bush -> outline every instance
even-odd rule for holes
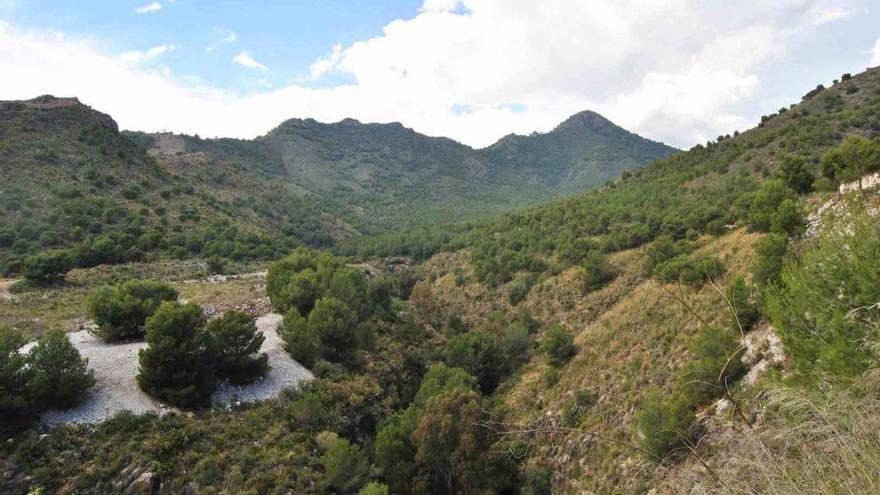
[[[2,426],[6,426],[16,421],[26,418],[32,411],[32,402],[31,383],[32,371],[26,364],[26,359],[18,350],[27,342],[19,332],[6,327],[0,326],[0,417]]]
[[[692,438],[691,426],[696,420],[693,409],[684,396],[677,394],[671,394],[655,391],[648,394],[638,415],[637,422],[641,447],[651,461],[660,462],[673,455],[687,442]]]
[[[799,194],[804,194],[811,191],[814,178],[813,173],[808,170],[806,162],[801,158],[794,156],[788,156],[784,158],[779,170],[779,176],[786,185],[795,192]]]
[[[582,265],[584,270],[582,282],[582,292],[585,293],[601,288],[615,278],[615,271],[608,262],[605,256],[597,251],[592,251],[583,260]]]
[[[760,240],[756,245],[755,250],[757,257],[752,266],[752,272],[755,282],[760,286],[766,286],[776,281],[782,269],[783,261],[788,248],[788,238],[784,235],[771,233]]]
[[[139,338],[144,335],[144,326],[147,318],[153,314],[163,301],[175,301],[178,296],[177,291],[169,285],[149,280],[131,280],[114,287],[104,286],[93,291],[88,298],[87,305],[90,316],[94,318],[98,327],[99,336],[106,342],[113,342],[130,339]]]
[[[24,259],[22,270],[22,274],[25,279],[31,282],[42,284],[49,283],[63,279],[65,275],[72,267],[72,263],[70,255],[67,251],[57,250],[51,250],[33,256],[29,256]]]
[[[548,361],[555,366],[560,366],[566,363],[577,353],[577,349],[569,332],[559,325],[551,325],[547,329],[543,340],[540,347],[542,352],[546,353],[548,357]]]
[[[36,403],[42,407],[65,408],[75,405],[82,399],[85,393],[95,382],[93,371],[88,369],[88,360],[82,358],[63,331],[59,330],[51,330],[42,336],[36,345],[28,354],[26,360],[33,374],[33,382],[32,387]]]
[[[758,321],[760,314],[751,292],[749,288],[742,277],[738,277],[730,283],[727,293],[727,298],[730,304],[731,309],[736,316],[732,315],[732,323],[731,327],[737,330],[741,327],[743,331],[747,331]]]
[[[504,378],[510,370],[510,364],[507,360],[499,338],[494,333],[483,330],[477,330],[454,336],[450,339],[444,352],[445,361],[450,367],[461,368],[476,377],[481,391],[485,394],[491,394]]]
[[[691,404],[701,404],[715,397],[722,395],[730,379],[737,377],[745,370],[739,358],[740,345],[738,332],[728,328],[703,327],[694,335],[689,344],[689,350],[693,356],[692,360],[685,365],[680,379],[682,383],[681,387]]]
[[[724,273],[725,267],[722,261],[716,256],[703,254],[690,256],[681,255],[671,259],[661,264],[655,268],[655,273],[660,280],[665,282],[678,281],[687,284],[698,284],[711,279],[716,279]]]
[[[358,495],[390,495],[390,491],[388,486],[382,483],[376,482],[375,481],[369,483],[362,488],[358,493]]]
[[[187,407],[202,405],[209,399],[216,383],[214,371],[215,353],[210,337],[204,330],[205,318],[200,308],[194,304],[181,305],[175,302],[163,302],[146,323],[146,335],[149,346],[139,352],[140,367],[137,379],[140,386],[144,391],[173,405]]]
[[[321,457],[320,462],[324,469],[324,484],[336,493],[341,494],[354,494],[358,488],[363,485],[369,473],[369,461],[358,445],[352,444],[345,439],[337,438],[327,449]]]
[[[278,333],[285,342],[288,352],[292,358],[307,368],[311,368],[321,356],[320,342],[314,332],[309,328],[307,320],[300,315],[299,311],[295,309],[291,309],[284,317],[282,322],[278,329]]]
[[[265,374],[268,369],[268,357],[266,353],[258,353],[265,338],[262,333],[258,333],[253,317],[245,313],[233,310],[229,310],[220,317],[207,324],[205,331],[214,338],[217,351],[217,373],[219,377],[224,378],[237,385],[243,385],[254,381]]]

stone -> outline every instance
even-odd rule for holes
[[[150,495],[158,493],[160,486],[159,479],[151,472],[144,472],[139,476],[126,488],[125,493],[127,495]]]

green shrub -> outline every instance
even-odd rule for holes
[[[752,270],[753,278],[756,284],[760,286],[765,286],[776,281],[782,269],[783,261],[788,249],[788,237],[781,234],[771,233],[760,240],[755,247],[756,258],[753,263]]]
[[[19,353],[19,349],[26,343],[25,338],[17,331],[0,325],[0,419],[2,419],[0,429],[28,416],[33,409],[31,386],[32,369],[27,366],[25,356]]]
[[[148,347],[139,352],[140,365],[137,380],[141,388],[146,392],[173,405],[184,407],[192,407],[204,404],[209,398],[214,389],[216,382],[214,371],[215,351],[209,335],[204,331],[205,319],[201,309],[194,304],[181,305],[175,302],[163,302],[146,323],[146,336]]]
[[[740,326],[743,331],[747,331],[758,321],[760,314],[751,291],[742,277],[738,277],[731,282],[727,292],[727,297],[730,307],[734,314],[731,318],[732,323],[731,327],[738,330]]]
[[[713,398],[722,395],[732,379],[737,377],[745,370],[740,360],[740,350],[739,333],[730,328],[703,327],[694,336],[689,343],[689,349],[693,359],[686,364],[680,377],[681,388],[691,404],[702,404]]]
[[[541,351],[547,354],[549,362],[555,366],[560,366],[566,363],[577,353],[577,349],[569,332],[559,325],[550,325],[547,329],[540,347]]]
[[[545,467],[539,467],[528,470],[525,474],[525,479],[521,490],[522,495],[552,495],[552,471]]]
[[[98,333],[104,342],[111,342],[139,338],[144,335],[144,326],[147,318],[153,314],[163,301],[175,301],[178,296],[177,291],[169,285],[154,281],[146,280],[130,280],[114,287],[105,286],[97,288],[89,295],[87,303],[88,311],[98,326]]]
[[[855,215],[851,225],[823,233],[817,243],[809,247],[799,260],[784,265],[778,278],[778,286],[767,291],[765,307],[770,320],[778,331],[799,372],[805,375],[827,374],[845,377],[856,377],[877,363],[876,347],[879,316],[876,305],[880,298],[880,257],[880,228],[870,215],[860,213]]]
[[[58,250],[50,250],[33,256],[29,256],[24,259],[22,267],[22,274],[25,279],[31,282],[42,284],[54,282],[63,279],[65,275],[73,266],[70,254],[66,251]]]
[[[655,268],[655,273],[658,279],[665,282],[678,281],[687,284],[698,284],[702,282],[719,278],[725,272],[725,267],[722,261],[716,256],[705,254],[690,256],[680,255],[662,263]]]
[[[367,456],[363,453],[358,445],[352,444],[345,439],[337,438],[327,449],[321,457],[320,462],[324,469],[324,484],[329,488],[340,495],[356,493],[357,489],[363,485],[369,473],[369,464]]]
[[[649,460],[659,462],[676,454],[683,445],[693,439],[691,428],[696,419],[693,409],[684,396],[655,390],[647,395],[641,407],[637,417],[640,445]]]
[[[463,369],[476,377],[481,391],[485,394],[491,394],[504,378],[510,370],[510,364],[506,359],[500,338],[494,333],[484,330],[476,330],[454,336],[450,338],[444,351],[445,363],[451,367]]]
[[[569,428],[578,426],[585,414],[595,403],[597,398],[594,392],[587,390],[577,390],[572,398],[566,401],[561,411],[561,419],[562,425]]]
[[[321,356],[320,342],[317,336],[310,328],[306,319],[301,315],[297,309],[292,309],[284,316],[281,324],[278,329],[278,333],[285,342],[288,352],[292,358],[307,368],[312,368]]]
[[[597,251],[593,251],[586,255],[582,262],[583,271],[582,286],[582,293],[586,293],[601,288],[615,278],[615,271],[609,263],[604,255]]]
[[[358,493],[358,495],[390,495],[390,490],[388,486],[382,483],[377,482],[373,481],[364,486]]]
[[[779,175],[784,184],[798,194],[804,194],[810,192],[815,178],[812,172],[807,168],[807,164],[802,158],[795,156],[788,156],[784,158],[779,170]]]
[[[268,357],[266,353],[259,353],[260,348],[265,339],[263,335],[257,331],[254,318],[247,314],[239,311],[229,310],[220,317],[209,322],[204,330],[214,338],[217,351],[217,372],[218,376],[238,385],[250,383],[263,376],[268,369]]]
[[[59,330],[51,330],[43,335],[28,354],[26,359],[33,375],[32,389],[37,404],[44,407],[65,408],[75,405],[82,399],[85,393],[95,382],[93,371],[88,369],[88,360],[82,358],[63,331]]]
[[[507,286],[507,293],[508,299],[511,305],[515,306],[525,299],[531,288],[531,284],[530,277],[526,276],[519,276]]]

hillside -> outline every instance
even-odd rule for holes
[[[319,209],[312,200],[260,175],[245,171],[205,154],[176,155],[160,164],[120,132],[111,117],[86,107],[74,99],[61,99],[47,96],[24,102],[0,102],[0,172],[4,176],[0,225],[0,264],[13,263],[2,269],[16,271],[23,256],[55,248],[72,248],[82,264],[138,261],[151,252],[161,251],[181,257],[217,255],[233,259],[275,256],[301,243],[321,245],[350,235],[350,226]]]
[[[537,353],[498,390],[510,441],[527,443],[523,464],[553,480],[554,493],[642,493],[653,487],[661,493],[686,493],[697,484],[714,493],[762,493],[773,487],[794,489],[793,476],[823,493],[838,491],[828,472],[842,456],[853,455],[870,464],[876,461],[868,451],[831,450],[825,456],[808,453],[820,447],[797,435],[797,424],[773,414],[774,408],[736,372],[729,377],[732,394],[763,430],[751,430],[730,409],[713,416],[718,392],[691,393],[688,378],[708,363],[698,338],[709,330],[716,353],[723,349],[726,330],[742,323],[759,347],[768,345],[763,336],[780,322],[786,307],[749,309],[749,323],[735,321],[730,310],[732,288],[744,280],[748,305],[783,295],[766,288],[776,282],[789,236],[786,276],[798,281],[803,269],[793,264],[802,256],[812,256],[813,267],[830,248],[818,253],[811,238],[800,241],[802,218],[832,196],[837,186],[827,179],[830,150],[849,136],[876,137],[880,131],[880,70],[874,69],[806,95],[802,102],[766,118],[754,129],[651,164],[602,189],[491,221],[457,233],[380,238],[360,243],[360,252],[409,253],[443,250],[423,263],[419,301],[441,315],[461,315],[466,328],[484,328],[487,320],[511,318],[525,310],[546,325],[560,324],[572,334],[576,351],[570,361],[556,367]],[[807,412],[794,408],[801,393],[824,405],[814,386],[845,394],[848,381],[840,377],[866,370],[863,358],[824,355],[826,376],[804,389],[802,383],[813,371],[791,370],[792,359],[805,363],[829,341],[804,351],[806,336],[775,330],[791,350],[783,374],[776,370],[763,376],[761,385],[787,387],[784,410],[798,418]],[[876,289],[865,295],[854,271],[840,279],[840,308],[828,312],[838,318],[880,296]],[[862,403],[850,398],[852,406],[829,403],[828,408],[840,407],[841,428],[861,428],[855,417]],[[850,192],[854,211],[876,211],[877,191],[861,196]],[[784,457],[788,445],[810,457],[777,464],[762,447]],[[663,407],[678,408],[679,392],[694,422],[682,424]],[[858,273],[876,272],[876,259],[848,258],[830,266],[844,270],[848,263],[871,265]],[[653,420],[663,421],[671,440],[644,436]],[[877,170],[880,145],[875,138],[873,148],[865,148],[866,170]],[[867,228],[859,256],[876,247],[878,233]],[[800,173],[811,193],[784,191]],[[871,479],[847,472],[847,481],[864,488]],[[782,290],[803,290],[826,305],[816,290],[793,284]],[[663,469],[657,468],[650,452],[662,444]],[[817,437],[832,432],[818,431],[826,417],[809,419]],[[870,332],[874,314],[864,324],[847,332]],[[831,236],[829,246],[852,246]],[[443,317],[425,321],[446,329]],[[738,445],[737,438],[747,438],[751,449]],[[865,438],[863,449],[877,446]]]
[[[572,117],[548,133],[528,136],[508,136],[488,148],[476,150],[447,138],[425,136],[399,124],[365,124],[349,118],[329,125],[310,119],[293,119],[286,121],[267,134],[254,140],[206,139],[184,136],[130,134],[149,149],[161,150],[171,142],[176,143],[167,151],[190,153],[203,152],[309,193],[327,210],[342,217],[363,232],[374,233],[402,227],[427,226],[487,216],[598,186],[628,170],[673,153],[673,148],[636,136],[591,112],[583,112]]]
[[[68,424],[42,434],[36,427],[18,427],[0,447],[0,489],[13,493],[317,493],[376,494],[727,493],[873,493],[880,484],[880,443],[872,414],[877,402],[880,248],[880,67],[818,88],[750,129],[628,171],[601,188],[496,217],[429,229],[403,230],[336,246],[347,258],[303,247],[269,266],[264,279],[211,278],[193,263],[165,261],[76,269],[52,285],[20,284],[12,289],[15,305],[0,303],[0,354],[7,383],[23,388],[15,373],[22,328],[36,338],[47,325],[72,329],[98,315],[87,293],[123,298],[102,284],[147,278],[161,278],[179,292],[149,317],[133,311],[146,324],[146,343],[178,310],[199,316],[238,306],[257,316],[273,311],[288,354],[311,371],[315,379],[270,401],[221,408],[204,403],[183,414],[121,414],[93,426]],[[438,147],[456,159],[473,155],[448,140],[420,137],[398,126],[292,121],[256,141],[209,140],[169,135],[130,135],[130,142],[107,130],[124,159],[177,176],[211,179],[197,157],[263,181],[311,169],[298,156],[320,161],[351,194],[392,194],[364,179],[377,171],[363,157],[402,153],[391,185],[419,177],[471,178],[479,167],[455,166],[416,153]],[[171,328],[183,348],[202,360],[213,350],[190,325]],[[510,146],[526,156],[562,137],[508,137],[485,154]],[[594,114],[579,114],[549,134],[563,136],[608,126]],[[323,182],[317,173],[288,190],[309,197]],[[505,168],[485,158],[487,180],[502,180]],[[561,167],[529,180],[553,182],[571,171]],[[344,202],[317,204],[348,220]],[[506,170],[528,173],[528,166],[510,159]],[[356,154],[314,157],[344,147]],[[206,385],[186,382],[190,394]]]

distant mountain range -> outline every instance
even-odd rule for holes
[[[619,127],[594,112],[582,112],[573,116],[548,133],[525,136],[509,135],[488,148],[475,149],[447,138],[426,136],[396,123],[382,124],[364,124],[352,118],[329,124],[309,119],[289,119],[267,134],[254,140],[206,139],[183,135],[126,133],[161,160],[163,155],[182,153],[205,153],[245,170],[276,179],[316,198],[327,210],[339,215],[360,231],[374,232],[402,226],[407,227],[467,219],[503,211],[597,186],[631,169],[676,152],[674,148],[642,138]]]
[[[639,137],[588,111],[576,114],[549,133],[507,137],[486,149],[475,149],[446,138],[424,136],[399,124],[363,124],[350,118],[330,125],[310,119],[290,119],[257,140],[204,139],[194,136],[120,131],[113,118],[81,104],[77,99],[46,96],[27,101],[0,102],[0,169],[4,178],[0,206],[0,264],[43,249],[89,245],[102,236],[110,238],[123,250],[170,251],[182,256],[214,251],[218,242],[228,242],[251,254],[262,244],[255,239],[275,238],[271,244],[281,251],[288,241],[324,246],[359,235],[473,219],[495,214],[600,185],[627,170],[676,152],[671,147]]]

